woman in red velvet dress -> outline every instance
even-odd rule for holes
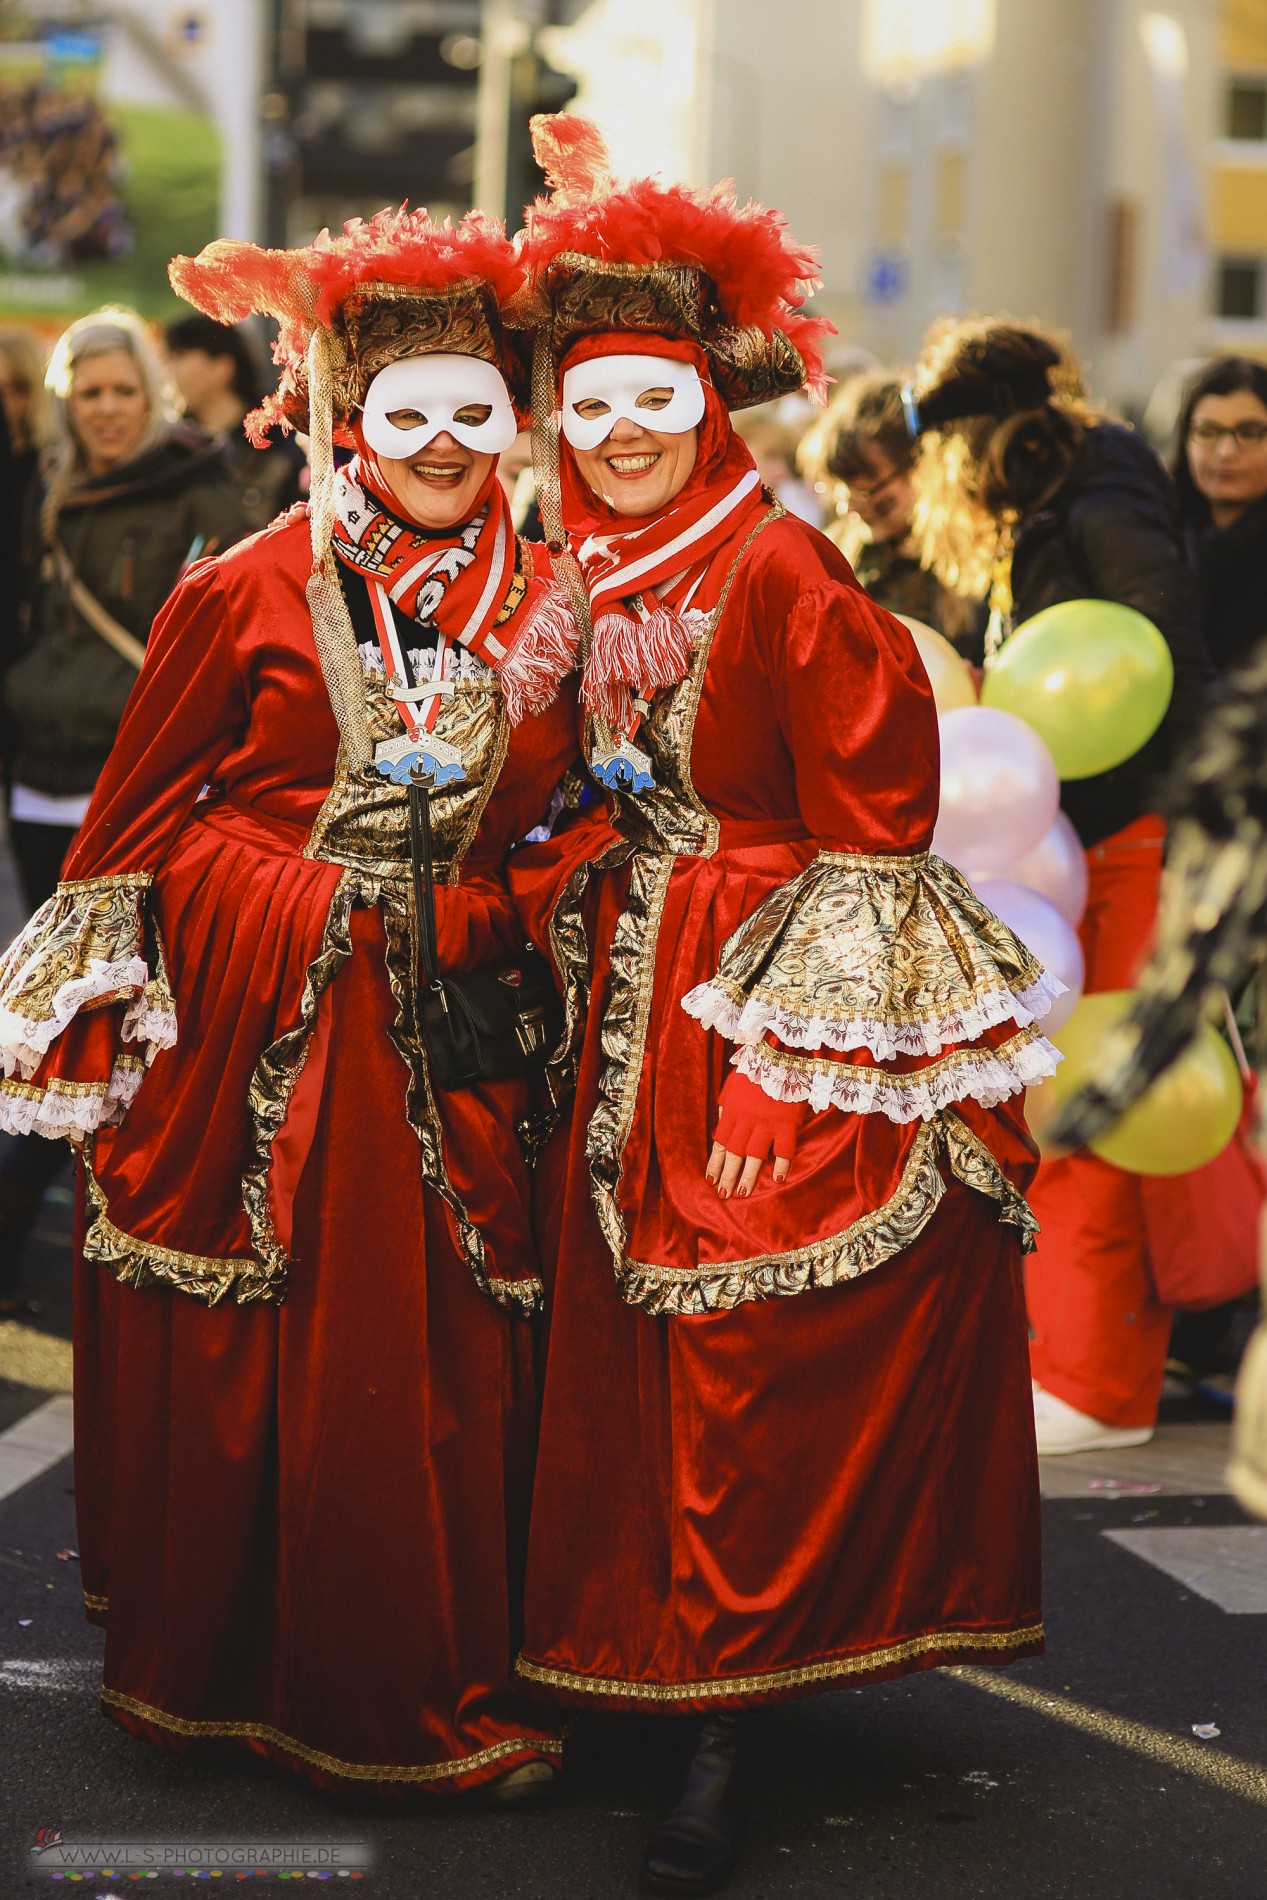
[[[444,766],[433,804],[440,967],[451,973],[512,963],[521,947],[503,873],[508,850],[541,816],[575,744],[573,716],[554,697],[576,636],[569,612],[511,529],[495,458],[517,427],[506,380],[517,374],[500,318],[524,277],[499,227],[473,216],[456,232],[388,212],[296,254],[222,242],[172,268],[184,295],[228,321],[262,309],[281,319],[281,392],[257,423],[304,420],[313,440],[313,506],[187,574],[159,619],[117,743],[57,896],[37,914],[0,967],[5,1122],[78,1142],[84,1187],[76,1304],[76,1486],[86,1606],[106,1630],[103,1707],[122,1726],[168,1748],[225,1738],[333,1787],[444,1791],[501,1780],[520,1793],[552,1775],[558,1729],[512,1682],[536,1408],[530,1316],[542,1297],[518,1127],[531,1106],[527,1076],[446,1093],[433,1089],[416,1022],[403,752],[428,751]],[[331,424],[349,429],[359,457],[335,473]]]
[[[511,877],[567,978],[579,1073],[566,1161],[552,1156],[557,1258],[519,1672],[546,1693],[581,1706],[707,1713],[683,1802],[651,1842],[645,1874],[665,1891],[702,1892],[722,1877],[732,1852],[733,1712],[750,1705],[961,1660],[1000,1664],[1040,1651],[1038,1500],[1020,1263],[1034,1225],[1022,1196],[1035,1162],[1019,1109],[1021,1087],[1054,1065],[1034,1022],[1057,989],[952,868],[927,854],[937,809],[938,739],[932,696],[908,633],[857,588],[843,556],[764,495],[726,407],[766,400],[814,378],[816,326],[795,313],[813,266],[769,212],[642,181],[619,189],[602,177],[591,127],[538,120],[539,155],[558,191],[529,216],[527,255],[541,307],[539,395],[551,350],[563,441],[540,474],[546,523],[560,500],[570,554],[558,557],[584,623],[586,751],[611,805],[516,858]]]

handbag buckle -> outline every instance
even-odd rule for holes
[[[516,1036],[525,1055],[531,1057],[546,1049],[546,1036],[544,1011],[539,1008],[521,1012],[516,1019]]]

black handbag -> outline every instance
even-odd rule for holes
[[[447,1091],[543,1069],[561,1027],[561,1006],[545,960],[528,946],[518,966],[479,970],[455,978],[440,975],[434,902],[434,879],[428,786],[411,779],[408,788],[412,879],[416,928],[415,957],[418,986],[418,1022],[433,1084]]]

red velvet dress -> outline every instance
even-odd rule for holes
[[[433,1097],[412,1026],[404,791],[345,765],[303,594],[311,558],[307,523],[281,524],[189,574],[163,615],[63,886],[0,967],[0,1032],[25,1058],[1,1088],[9,1125],[76,1131],[84,1140],[86,1190],[76,1294],[76,1470],[80,1549],[87,1605],[106,1628],[103,1705],[120,1724],[176,1749],[203,1737],[231,1740],[330,1784],[439,1791],[477,1783],[558,1746],[553,1725],[511,1683],[537,1408],[531,1314],[541,1298],[526,1165],[514,1129],[531,1105],[523,1079]],[[508,848],[540,819],[575,742],[572,715],[558,704],[509,728],[498,687],[460,684],[442,711],[440,734],[463,742],[471,782],[435,798],[440,962],[453,973],[512,958],[521,942],[502,872]],[[365,683],[371,738],[401,732],[380,672]]]
[[[568,1147],[540,1171],[558,1254],[528,1564],[522,1675],[561,1699],[658,1710],[747,1703],[958,1660],[1002,1663],[1040,1650],[1039,1509],[1020,1254],[1034,1224],[1021,1197],[1034,1165],[1017,1091],[1053,1063],[1032,1021],[1052,991],[1040,968],[951,868],[926,856],[938,799],[937,731],[931,693],[907,632],[857,590],[846,564],[825,539],[791,519],[772,519],[748,545],[723,596],[735,544],[713,557],[695,605],[722,609],[699,628],[689,677],[657,695],[636,742],[653,757],[657,788],[516,857],[511,881],[570,978],[580,1069]],[[788,1184],[723,1201],[703,1178],[720,1090],[736,1040],[743,1067],[771,1094],[814,1104]],[[594,975],[584,1010],[586,950]]]

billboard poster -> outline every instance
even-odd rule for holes
[[[222,188],[221,130],[182,60],[188,51],[145,24],[145,14],[114,7],[87,21],[81,9],[32,6],[0,9],[0,319],[59,325],[104,303],[122,303],[151,318],[170,311],[173,301],[166,277],[167,262],[174,253],[195,251],[217,234]],[[197,9],[182,10],[188,30],[207,30]]]

